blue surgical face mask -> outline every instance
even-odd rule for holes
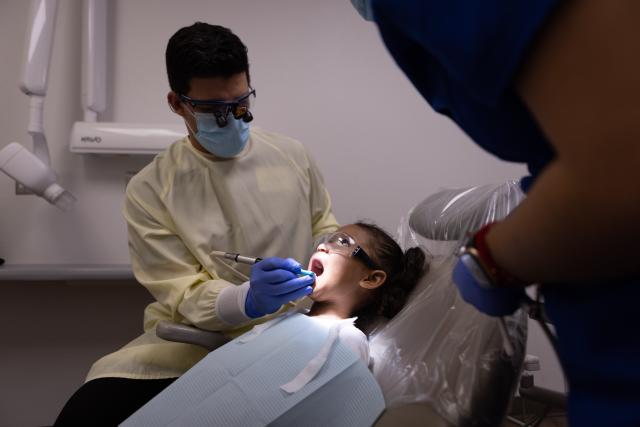
[[[235,119],[231,113],[227,115],[228,124],[224,127],[219,127],[213,114],[209,113],[191,112],[195,116],[196,122],[197,132],[193,132],[199,144],[203,146],[207,151],[216,156],[223,158],[231,158],[236,156],[245,148],[249,138],[249,124],[241,119]]]

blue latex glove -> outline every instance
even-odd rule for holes
[[[276,257],[272,257],[263,260],[253,265],[251,269],[250,285],[245,302],[245,313],[252,319],[276,312],[282,305],[308,295],[312,292],[312,285],[316,276],[307,276],[297,277],[301,270],[301,264],[290,258],[285,259]]]
[[[526,295],[523,288],[488,288],[479,284],[468,270],[464,263],[458,260],[453,271],[453,280],[465,301],[474,306],[480,311],[491,316],[502,316],[509,315],[518,309],[525,299]]]

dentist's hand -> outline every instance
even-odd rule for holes
[[[250,285],[245,302],[245,313],[252,319],[276,312],[282,305],[311,294],[314,277],[308,276],[297,277],[302,267],[299,263],[290,258],[285,259],[274,257],[262,260],[251,267]]]

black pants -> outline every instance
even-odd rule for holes
[[[144,380],[121,378],[101,378],[87,382],[75,392],[67,402],[55,422],[55,426],[116,426],[123,421],[173,382],[176,378],[149,380]]]

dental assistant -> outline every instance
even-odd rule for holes
[[[640,77],[640,3],[634,0],[576,1],[535,0],[531,1],[493,0],[488,1],[376,0],[355,3],[365,16],[374,17],[385,44],[400,67],[435,110],[450,117],[479,145],[504,160],[528,163],[531,176],[521,181],[529,196],[506,220],[480,229],[466,246],[476,249],[476,262],[485,270],[489,285],[459,262],[456,283],[464,299],[490,315],[505,315],[517,309],[525,285],[542,282],[545,307],[557,331],[559,356],[569,383],[569,418],[571,426],[640,426],[640,321],[636,310],[640,295],[640,269],[638,242],[640,235]]]
[[[145,308],[144,333],[117,351],[101,358],[92,367],[85,383],[71,398],[59,416],[56,425],[117,425],[206,355],[206,350],[190,344],[163,341],[156,336],[155,328],[159,321],[168,320],[235,336],[268,319],[290,303],[311,294],[314,276],[298,276],[301,267],[298,261],[306,263],[314,248],[314,241],[338,229],[329,197],[319,170],[300,142],[253,126],[252,104],[257,92],[251,85],[246,46],[228,28],[199,22],[175,32],[167,44],[166,61],[170,90],[167,97],[169,107],[184,120],[189,135],[174,143],[131,179],[127,187],[124,210],[133,270],[137,281],[147,288],[156,301]],[[209,255],[212,251],[227,251],[249,255],[270,257],[252,266]]]

